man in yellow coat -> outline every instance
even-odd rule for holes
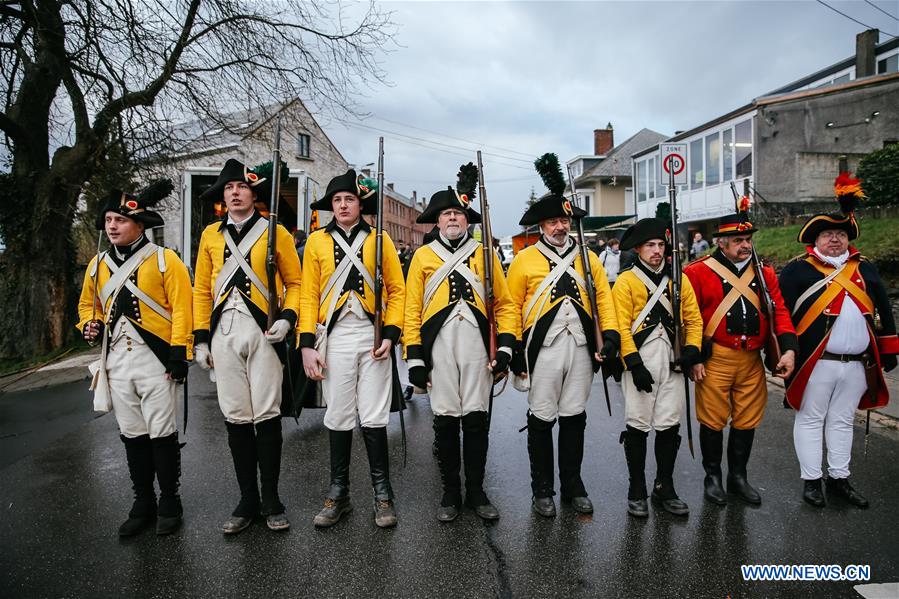
[[[627,424],[619,439],[624,446],[630,477],[628,497],[628,512],[635,517],[648,517],[645,472],[647,437],[650,431],[656,430],[654,446],[657,470],[652,497],[660,502],[665,510],[676,515],[688,515],[689,507],[677,496],[673,483],[673,470],[681,438],[679,434],[680,422],[685,405],[684,373],[701,360],[700,352],[703,324],[698,302],[687,277],[682,278],[680,316],[685,340],[678,371],[673,366],[674,324],[671,290],[671,268],[666,259],[671,253],[671,236],[668,222],[658,218],[645,218],[626,230],[620,244],[622,250],[636,249],[638,260],[618,276],[613,291],[621,335],[621,356],[626,369],[622,378]]]
[[[268,223],[255,208],[255,201],[267,201],[270,196],[271,174],[270,164],[251,169],[234,159],[228,159],[212,188],[201,194],[201,201],[223,201],[227,209],[225,218],[206,227],[201,236],[196,262],[194,296],[195,355],[201,367],[214,370],[219,405],[226,422],[229,446],[241,495],[241,501],[223,526],[224,534],[236,534],[248,527],[257,515],[265,516],[268,529],[279,531],[290,527],[278,492],[282,443],[281,414],[283,368],[274,345],[283,343],[294,329],[299,309],[301,267],[290,233],[281,225],[277,225],[275,240],[276,289],[280,310],[271,328],[267,326],[268,296],[267,263]]]
[[[156,246],[145,236],[145,230],[163,225],[161,216],[149,208],[172,192],[171,180],[159,180],[136,196],[116,190],[109,195],[97,219],[97,228],[104,231],[113,247],[94,258],[88,266],[79,303],[79,329],[90,344],[102,343],[101,359],[92,368],[94,372],[95,410],[114,411],[126,452],[135,498],[129,517],[119,528],[119,536],[133,536],[156,520],[156,534],[171,534],[181,525],[182,509],[179,493],[180,457],[176,418],[178,383],[183,383],[187,375],[192,323],[190,278],[186,267],[173,251]],[[154,477],[158,480],[160,491],[158,507],[154,486]]]
[[[421,389],[429,389],[438,462],[443,483],[443,496],[436,515],[439,521],[448,522],[457,518],[462,503],[460,469],[461,462],[459,433],[461,424],[466,485],[465,502],[484,520],[497,520],[500,513],[490,502],[483,489],[489,434],[489,399],[495,376],[507,369],[515,348],[520,323],[508,292],[500,260],[492,250],[494,309],[498,335],[492,340],[486,309],[485,273],[483,245],[468,235],[468,225],[481,223],[481,215],[472,208],[478,176],[477,167],[470,163],[461,167],[457,187],[435,193],[417,223],[435,223],[439,230],[437,237],[417,250],[412,259],[406,283],[404,335],[410,382]],[[491,365],[488,356],[491,341],[496,343],[496,357]]]
[[[327,407],[324,423],[329,430],[331,470],[331,485],[323,508],[313,521],[317,527],[330,527],[353,508],[349,498],[349,465],[353,431],[359,419],[367,451],[374,494],[374,520],[379,527],[393,527],[397,521],[389,475],[389,460],[386,428],[392,406],[401,405],[402,399],[393,358],[393,347],[399,340],[403,320],[404,280],[397,252],[389,236],[383,232],[383,299],[385,303],[380,346],[374,347],[376,233],[362,218],[362,214],[375,214],[377,210],[377,182],[358,176],[352,169],[330,181],[323,199],[311,205],[311,209],[332,211],[335,217],[327,226],[312,233],[306,242],[299,328],[304,369],[309,381],[321,381],[322,395]]]
[[[541,237],[534,245],[519,252],[510,265],[507,280],[510,294],[521,319],[523,350],[518,352],[512,366],[519,389],[528,388],[528,440],[534,511],[544,517],[555,517],[552,427],[559,418],[559,472],[561,497],[579,513],[592,513],[593,507],[580,475],[583,456],[586,409],[594,374],[604,359],[615,357],[619,342],[618,323],[607,278],[599,259],[594,253],[588,251],[589,263],[595,285],[602,340],[595,339],[594,327],[579,246],[569,237],[572,220],[587,214],[562,197],[565,185],[555,154],[547,154],[536,165],[551,192],[527,209],[519,223],[523,226],[539,224]]]

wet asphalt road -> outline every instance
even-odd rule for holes
[[[398,417],[393,414],[389,429],[399,525],[395,530],[379,530],[372,521],[370,488],[362,436],[354,437],[351,485],[355,511],[332,530],[315,530],[311,524],[328,484],[327,436],[320,411],[305,411],[298,424],[285,419],[281,493],[293,525],[287,533],[272,533],[259,523],[234,538],[224,538],[219,528],[238,500],[224,426],[211,385],[197,368],[191,368],[192,409],[183,457],[182,494],[186,518],[181,532],[163,539],[149,531],[131,540],[119,540],[115,533],[131,504],[124,453],[112,414],[93,419],[83,382],[36,391],[51,406],[80,402],[79,417],[68,421],[62,438],[35,440],[14,463],[5,455],[0,477],[0,597],[726,597],[857,596],[849,582],[743,582],[740,564],[870,564],[873,582],[899,582],[899,537],[896,533],[899,433],[873,427],[867,459],[862,459],[863,427],[857,427],[852,480],[873,501],[870,510],[860,511],[837,502],[820,511],[802,503],[798,466],[792,447],[792,413],[781,408],[780,394],[773,392],[750,466],[750,477],[765,499],[758,509],[735,502],[723,509],[702,504],[702,463],[691,460],[684,441],[675,473],[677,490],[693,511],[683,520],[653,508],[647,520],[633,519],[625,513],[627,474],[618,436],[624,424],[619,386],[611,383],[613,419],[607,416],[600,384],[595,384],[588,415],[584,478],[597,511],[592,518],[578,516],[562,505],[558,518],[545,520],[531,513],[526,435],[517,431],[525,422],[525,397],[509,387],[496,401],[486,491],[503,516],[496,525],[485,525],[468,510],[453,524],[439,524],[432,515],[440,497],[439,473],[431,451],[431,416],[426,397],[415,397],[406,413],[409,461],[403,468]],[[0,398],[4,430],[14,430],[21,411],[9,406],[10,395]],[[31,413],[28,427],[40,426],[40,416]]]

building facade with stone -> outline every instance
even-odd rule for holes
[[[841,156],[847,156],[850,171],[855,171],[861,158],[869,153],[899,141],[899,37],[877,45],[878,31],[870,30],[857,35],[856,55],[757,98],[743,106],[708,122],[679,133],[665,141],[687,144],[688,183],[678,187],[678,214],[687,228],[709,234],[719,216],[734,212],[734,199],[730,185],[733,181],[741,192],[747,179],[756,202],[756,209],[769,216],[798,216],[833,208],[833,183]],[[668,201],[665,183],[659,176],[659,145],[655,144],[633,155],[634,197],[630,208],[641,218],[654,215],[659,203]]]

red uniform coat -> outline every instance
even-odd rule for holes
[[[857,407],[862,410],[887,406],[889,395],[881,369],[884,356],[899,354],[899,341],[889,299],[882,281],[875,267],[861,256],[856,248],[850,246],[849,263],[854,262],[852,281],[861,292],[859,298],[851,293],[839,292],[831,301],[823,303],[819,300],[831,286],[823,287],[802,302],[794,317],[799,335],[800,350],[797,359],[797,369],[787,384],[786,401],[794,409],[799,409],[804,391],[813,370],[828,343],[832,327],[845,301],[854,301],[865,318],[870,341],[868,352],[876,363],[879,382],[876,394],[864,393]],[[829,264],[820,260],[809,245],[806,256],[793,261],[785,267],[780,276],[780,281],[787,307],[793,312],[802,293],[835,269]],[[875,325],[874,311],[879,316],[880,326]]]
[[[743,302],[746,308],[745,315],[738,301],[722,320],[712,335],[711,340],[723,346],[735,349],[757,350],[766,347],[770,330],[768,316],[764,311],[765,303],[761,296],[757,273],[749,284],[759,297],[759,302],[763,309],[762,314],[748,301]],[[719,249],[710,256],[704,257],[686,266],[683,273],[689,278],[697,297],[704,322],[707,324],[732,287],[708,266],[707,261],[714,257],[737,276],[742,275],[751,264],[747,264],[743,270],[737,271],[736,267]],[[763,276],[775,307],[774,328],[782,351],[798,351],[798,343],[794,327],[779,286],[776,274],[772,268],[763,266]]]

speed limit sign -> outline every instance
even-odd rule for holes
[[[660,144],[660,182],[667,185],[672,172],[674,175],[674,183],[677,185],[684,185],[688,183],[688,179],[686,166],[687,144],[667,143],[669,144]]]

